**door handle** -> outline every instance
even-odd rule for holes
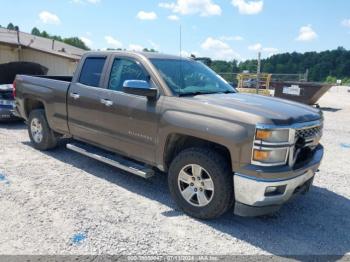
[[[109,107],[113,105],[113,102],[111,100],[105,99],[101,99],[100,102],[106,106]]]
[[[80,95],[76,93],[70,93],[70,97],[71,97],[75,100],[76,100],[80,98]]]

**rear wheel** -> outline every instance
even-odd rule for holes
[[[28,121],[28,131],[30,139],[36,149],[43,150],[47,150],[55,148],[57,145],[57,138],[54,133],[49,126],[46,119],[45,112],[45,111],[41,109],[37,109],[30,112],[29,118]]]
[[[171,194],[177,204],[183,211],[191,216],[202,219],[210,219],[218,217],[228,210],[233,202],[233,178],[230,167],[227,160],[214,150],[199,148],[190,148],[179,153],[172,162],[170,166],[169,173],[168,182]]]

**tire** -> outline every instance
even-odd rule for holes
[[[30,139],[34,147],[35,148],[44,151],[52,149],[56,147],[57,145],[58,140],[51,128],[49,126],[45,115],[45,111],[41,109],[37,109],[30,112],[28,122],[28,131]]]
[[[169,169],[168,179],[168,183],[171,195],[178,206],[187,214],[193,217],[201,219],[213,219],[218,217],[225,213],[232,205],[234,201],[233,184],[233,177],[230,166],[227,159],[214,150],[203,148],[190,148],[179,153],[172,162]],[[196,175],[200,174],[200,180]],[[189,197],[193,194],[196,194],[196,196]],[[189,182],[192,180],[192,186]]]

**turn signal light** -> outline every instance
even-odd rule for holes
[[[255,149],[254,150],[253,156],[254,160],[259,161],[263,161],[269,158],[270,154],[270,152],[268,151],[263,151]]]
[[[257,130],[256,133],[256,139],[262,140],[266,140],[270,138],[272,135],[272,131],[262,130]]]

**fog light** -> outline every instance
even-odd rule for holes
[[[267,187],[265,190],[265,196],[272,196],[283,195],[285,191],[286,187],[286,185],[282,185],[284,186],[275,186]]]
[[[271,193],[277,190],[277,187],[267,187],[265,191],[265,193]]]

